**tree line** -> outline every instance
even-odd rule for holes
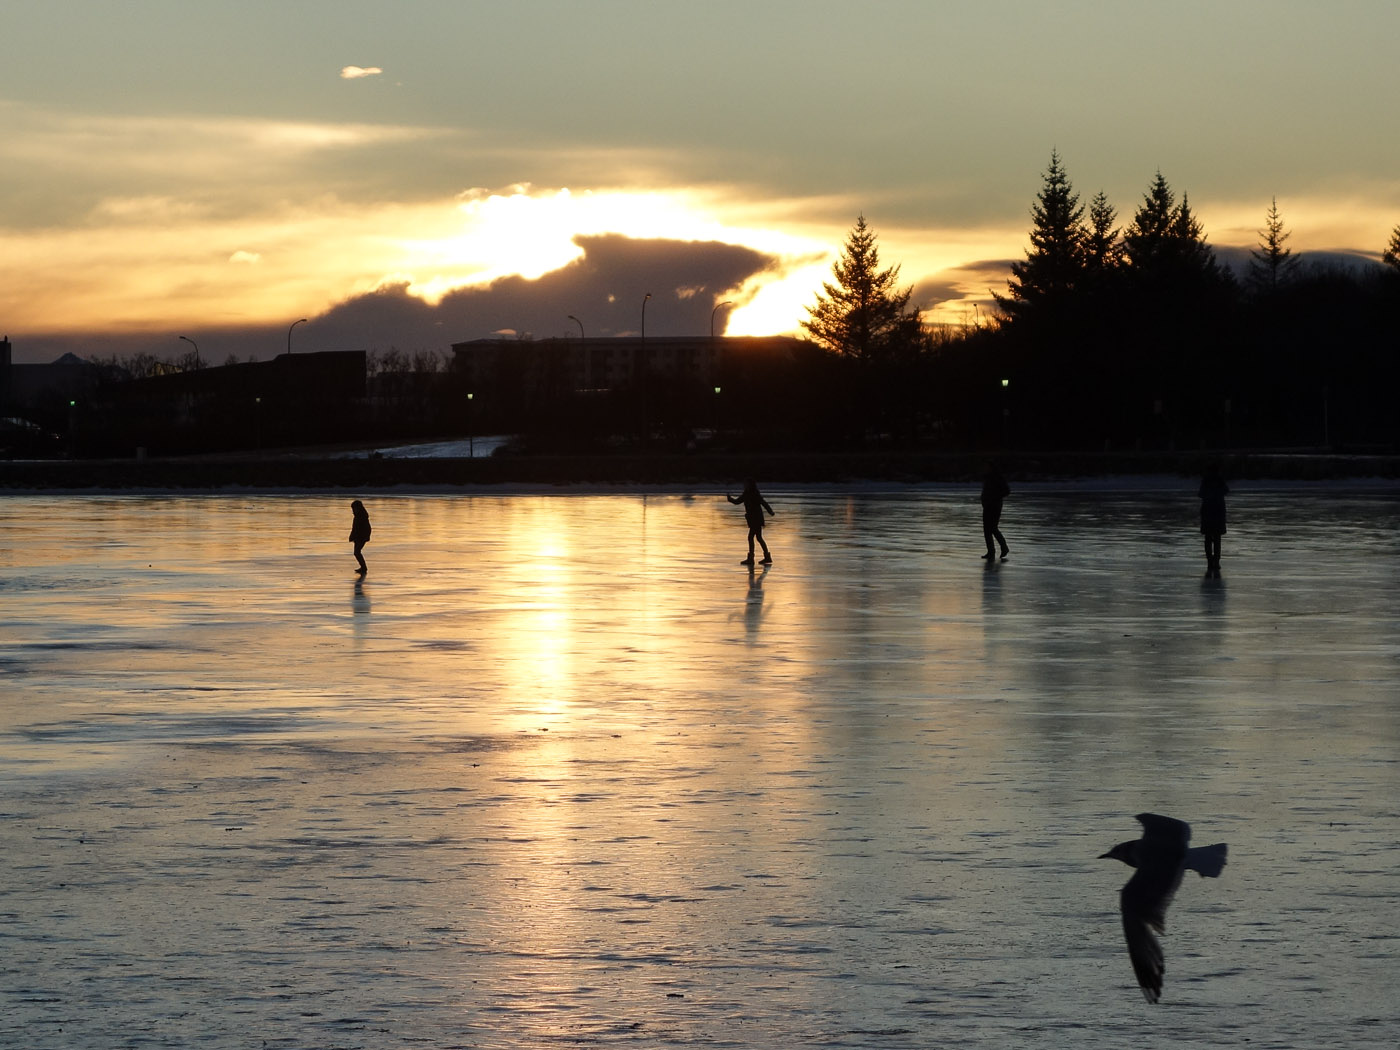
[[[1158,171],[1126,225],[1102,191],[1084,205],[1058,153],[1053,151],[1032,207],[1028,249],[1011,270],[988,323],[950,334],[920,323],[911,288],[899,288],[897,266],[881,269],[875,235],[861,216],[803,326],[810,338],[847,364],[852,389],[867,401],[864,415],[890,440],[901,430],[958,446],[998,444],[1028,448],[1182,448],[1245,446],[1393,445],[1400,433],[1393,392],[1399,378],[1400,224],[1393,231],[1379,266],[1308,265],[1293,254],[1276,199],[1271,202],[1245,272],[1238,275],[1219,260],[1188,200]]]
[[[1400,224],[1375,265],[1312,264],[1294,254],[1276,199],[1267,208],[1257,244],[1238,273],[1219,259],[1185,193],[1179,195],[1159,171],[1125,223],[1102,191],[1083,203],[1058,153],[1053,151],[1034,200],[1025,256],[1012,264],[994,309],[975,325],[926,325],[897,266],[882,265],[877,235],[860,215],[802,326],[808,338],[788,360],[729,361],[715,380],[724,396],[661,376],[643,376],[633,388],[586,396],[557,383],[526,398],[520,375],[472,408],[450,363],[434,352],[373,351],[367,355],[367,403],[356,415],[365,437],[447,436],[484,427],[523,434],[539,447],[602,449],[640,444],[744,450],[914,447],[944,449],[1178,449],[1241,447],[1395,447],[1400,432],[1393,396],[1400,378]],[[148,354],[93,362],[105,384],[201,369],[198,352],[163,360]],[[48,425],[61,430],[65,416],[60,406]]]

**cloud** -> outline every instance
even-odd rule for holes
[[[362,67],[354,65],[349,65],[342,68],[339,75],[343,79],[359,79],[381,75],[383,71],[380,67]]]
[[[984,323],[996,309],[994,293],[1005,294],[1011,259],[984,259],[941,270],[915,283],[910,302],[920,310],[925,322],[960,325]]]
[[[537,278],[503,277],[486,284],[449,291],[434,305],[411,292],[408,278],[396,279],[342,301],[297,330],[297,348],[304,351],[356,349],[447,350],[452,343],[507,334],[542,339],[578,333],[570,313],[581,319],[588,337],[635,334],[640,330],[642,301],[649,292],[645,325],[649,336],[708,334],[715,305],[727,299],[741,306],[764,274],[781,278],[790,261],[753,249],[727,243],[633,238],[615,235],[579,236],[580,258]],[[166,331],[139,333],[108,328],[99,336],[25,334],[14,342],[18,361],[49,361],[68,351],[87,357],[149,352],[162,356],[178,353]],[[211,360],[228,356],[268,358],[285,350],[286,323],[220,324],[211,320],[194,333]],[[733,311],[721,310],[715,317],[719,334]]]
[[[255,264],[261,261],[261,253],[238,250],[231,254],[229,258],[229,263],[242,264]]]
[[[341,303],[310,323],[304,338],[325,342],[324,348],[385,349],[445,349],[450,343],[488,337],[505,330],[541,338],[578,333],[570,314],[581,319],[588,337],[635,334],[640,330],[642,301],[650,293],[646,316],[647,332],[656,335],[708,334],[713,308],[724,299],[741,302],[745,284],[760,274],[777,272],[783,264],[777,257],[734,244],[631,238],[610,234],[575,238],[583,254],[564,266],[533,279],[515,275],[446,293],[434,306],[411,294],[406,283],[391,283]]]

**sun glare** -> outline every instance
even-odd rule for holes
[[[702,195],[686,190],[643,192],[604,190],[575,193],[566,188],[541,192],[525,185],[503,193],[475,190],[464,193],[458,205],[463,224],[452,236],[439,240],[418,239],[398,242],[406,260],[399,270],[433,275],[409,281],[409,291],[432,304],[454,288],[483,284],[512,274],[534,280],[583,256],[576,238],[608,234],[637,238],[739,244],[786,260],[811,257],[826,247],[802,237],[725,223]],[[739,308],[729,317],[730,333],[761,334],[793,328],[791,300],[800,284],[807,295],[811,282],[787,272],[776,280],[760,279],[738,294]]]

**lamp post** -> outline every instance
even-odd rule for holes
[[[202,366],[199,354],[199,350],[195,341],[185,336],[181,335],[179,339],[188,343],[194,348],[194,366],[195,370],[199,370]]]
[[[1004,450],[1008,447],[1009,415],[1009,405],[1007,400],[1009,396],[1009,378],[1004,378],[1000,381],[1003,392],[1002,415],[1002,420],[1003,424],[1002,429],[1002,444]]]
[[[292,323],[289,327],[287,337],[287,353],[290,355],[292,351],[292,331],[298,324],[306,323],[307,319],[303,318]]]
[[[646,311],[646,305],[652,296],[651,293],[646,293],[642,302],[641,311],[641,339],[644,344],[646,335],[645,325]]]
[[[732,305],[732,301],[727,300],[717,304],[712,310],[710,325],[710,337],[713,342],[715,336],[715,317],[718,310],[723,307]]]
[[[591,374],[591,362],[586,346],[586,336],[583,324],[575,315],[569,314],[568,319],[572,320],[578,325],[580,333],[580,351],[583,357],[584,365],[584,383],[585,389],[593,389]]]
[[[467,392],[468,408],[469,444],[469,458],[474,458],[474,421],[472,417],[472,403],[474,399],[474,392]]]

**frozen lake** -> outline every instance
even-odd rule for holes
[[[0,1045],[8,1047],[838,1047],[1119,1048],[1124,1046],[1393,1047],[1400,1043],[1400,635],[1400,494],[1239,488],[1232,496],[1221,580],[1205,580],[1193,484],[1171,492],[1016,490],[1003,518],[1011,560],[985,569],[975,490],[930,487],[874,494],[772,489],[771,570],[745,570],[743,514],[717,494],[364,496],[375,526],[366,580],[353,575],[348,496],[0,497]],[[1149,1007],[1133,982],[1116,900],[1129,869],[1097,855],[1139,832],[1132,815],[1146,809],[1191,821],[1196,843],[1229,842],[1231,862],[1219,880],[1189,875],[1168,916],[1164,1001]]]

